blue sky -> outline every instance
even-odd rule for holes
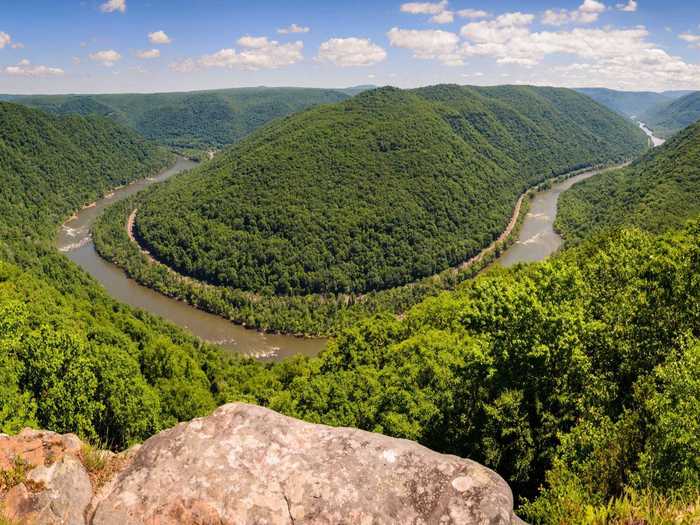
[[[569,86],[601,86],[633,90],[700,89],[700,6],[688,0],[553,0],[549,1],[467,0],[408,2],[380,0],[326,1],[154,0],[0,0],[0,93],[147,92],[266,85],[283,86],[338,87],[369,83],[410,87],[447,82],[466,84],[524,83]]]

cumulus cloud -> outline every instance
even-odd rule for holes
[[[11,40],[11,39],[10,35],[4,32],[0,31],[0,49],[4,48],[6,45],[10,44]]]
[[[447,9],[448,3],[446,0],[436,3],[425,3],[417,2],[405,3],[401,5],[401,11],[405,13],[414,14],[422,14],[437,15]]]
[[[638,2],[635,0],[629,0],[627,4],[617,4],[616,7],[618,10],[626,12],[636,12],[638,7]]]
[[[250,70],[271,69],[292,65],[302,60],[303,42],[299,41],[283,44],[265,37],[256,37],[246,36],[239,39],[238,44],[244,49],[240,51],[232,48],[222,49],[216,53],[202,56],[197,63],[203,67],[239,67]]]
[[[390,30],[387,35],[392,46],[411,50],[415,58],[426,59],[437,59],[446,64],[451,65],[461,64],[462,60],[458,53],[459,36],[454,33],[441,30],[419,30],[401,29],[395,27]]]
[[[696,35],[688,32],[679,35],[680,39],[688,43],[693,47],[697,47],[700,48],[700,35]]]
[[[373,43],[369,39],[350,37],[352,38],[333,38],[321,44],[317,57],[317,60],[324,62],[329,62],[341,67],[369,66],[385,60],[387,55],[386,51],[381,47]]]
[[[4,68],[4,72],[9,75],[15,76],[36,77],[59,76],[64,74],[64,70],[59,68],[44,66],[46,65],[32,65],[29,60],[23,59],[16,65],[8,66]]]
[[[603,3],[596,0],[584,0],[582,4],[575,10],[568,10],[564,9],[556,10],[546,10],[542,19],[542,23],[546,25],[560,25],[576,23],[587,24],[597,21],[599,17],[607,8]]]
[[[458,65],[473,57],[491,58],[501,65],[514,65],[533,68],[551,57],[557,62],[544,68],[532,69],[532,78],[527,82],[566,85],[606,85],[624,89],[668,89],[675,86],[700,86],[700,66],[673,55],[651,42],[648,30],[643,26],[621,29],[610,26],[599,28],[578,28],[534,31],[535,15],[513,11],[491,19],[469,22],[461,28],[459,35],[451,32],[436,30],[391,29],[387,35],[392,46],[411,50],[415,58],[436,60],[448,65]],[[690,44],[700,47],[700,35],[688,32],[678,36]],[[601,10],[598,6],[584,2],[589,13]],[[570,60],[571,64],[562,67],[562,59]]]
[[[148,34],[148,38],[151,43],[157,45],[161,45],[170,44],[172,40],[163,30],[158,30]]]
[[[126,9],[126,0],[108,0],[108,1],[100,5],[100,11],[107,13],[117,12],[125,13]]]
[[[180,61],[174,62],[169,65],[169,69],[176,72],[183,73],[190,73],[198,69],[196,62],[193,59],[189,58]]]
[[[457,11],[457,15],[462,18],[469,19],[475,19],[486,18],[490,16],[490,14],[484,10],[470,9],[465,9]]]
[[[298,25],[294,23],[289,26],[284,28],[279,28],[277,31],[278,34],[290,34],[309,33],[311,28]]]
[[[136,54],[137,57],[141,59],[152,59],[160,57],[160,50],[156,49],[149,49],[151,50],[146,50],[138,51]]]
[[[430,21],[439,24],[443,24],[452,23],[454,20],[454,13],[448,9],[448,0],[443,0],[437,3],[423,2],[415,2],[405,3],[401,5],[401,12],[417,15],[421,14],[426,15],[432,15]]]
[[[16,42],[11,44],[12,49],[24,49],[25,47],[25,45],[24,44],[20,42]]]
[[[101,62],[104,66],[109,67],[113,66],[115,62],[119,61],[123,57],[117,51],[113,50],[105,50],[92,53],[89,56],[90,59],[97,62]]]

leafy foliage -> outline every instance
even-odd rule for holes
[[[72,116],[58,118],[14,104],[0,103],[0,213],[0,236],[27,235],[35,237],[53,230],[67,215],[109,189],[129,182],[140,176],[155,173],[170,161],[170,155],[135,134],[103,118]]]
[[[700,469],[697,438],[700,409],[700,222],[658,237],[635,229],[594,237],[546,262],[507,270],[495,270],[417,305],[402,319],[382,314],[344,330],[319,357],[264,365],[224,353],[147,314],[113,302],[94,282],[48,245],[52,232],[46,217],[62,217],[75,197],[67,193],[105,175],[78,169],[62,200],[55,195],[37,200],[33,207],[9,207],[11,228],[27,233],[22,237],[2,235],[0,253],[0,431],[15,431],[27,423],[59,431],[73,431],[120,449],[180,420],[207,413],[217,404],[237,400],[255,402],[310,421],[352,426],[417,440],[435,450],[467,456],[493,467],[510,481],[519,496],[536,496],[541,485],[546,489],[522,510],[535,523],[598,523],[642,517],[661,520],[661,506],[692,516]],[[145,154],[138,173],[147,174],[158,153]],[[68,160],[56,156],[52,169],[61,174]],[[41,142],[28,123],[26,131],[38,149]],[[18,186],[18,191],[31,196],[31,187]]]
[[[346,99],[351,95],[337,90],[293,88],[267,88],[261,87],[193,92],[149,94],[79,95],[35,96],[12,97],[12,101],[61,115],[70,114],[90,115],[95,114],[108,117],[121,124],[129,126],[145,137],[187,155],[197,157],[204,151],[221,148],[239,140],[267,122],[319,104],[336,102]]]
[[[634,225],[657,233],[680,226],[688,219],[696,216],[700,211],[700,124],[696,124],[683,131],[662,146],[650,152],[626,169],[602,174],[576,185],[562,195],[559,201],[559,209],[555,225],[569,243],[576,242],[602,229],[624,225]]]
[[[527,188],[551,176],[592,164],[625,158],[645,150],[646,140],[635,126],[571,90],[523,87],[473,88],[438,86],[411,91],[386,88],[367,92],[342,103],[315,108],[274,123],[218,156],[214,161],[154,189],[139,208],[135,234],[155,257],[183,274],[211,283],[263,294],[288,295],[365,292],[395,287],[429,276],[465,261],[498,237],[507,224],[517,197]]]
[[[588,96],[600,104],[624,116],[640,118],[649,111],[659,106],[668,104],[678,97],[675,92],[658,93],[656,92],[643,92],[621,91],[603,88],[577,88],[576,91]]]
[[[658,136],[667,138],[682,129],[700,120],[700,92],[691,92],[685,96],[662,105],[652,108],[644,114],[642,118]]]

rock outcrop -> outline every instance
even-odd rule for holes
[[[358,430],[310,424],[253,405],[233,404],[221,407],[210,416],[179,425],[147,440],[141,447],[118,456],[111,455],[101,468],[109,468],[111,479],[85,467],[84,448],[76,436],[26,430],[14,437],[0,436],[0,471],[14,473],[0,478],[0,505],[8,518],[34,524],[104,525],[237,524],[470,524],[509,525],[522,522],[513,514],[513,499],[509,487],[496,473],[470,460],[439,454],[414,443]]]

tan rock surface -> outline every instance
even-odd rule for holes
[[[196,524],[200,525],[351,524],[466,524],[508,525],[522,523],[512,514],[513,500],[509,487],[497,474],[474,462],[433,452],[415,443],[352,429],[327,427],[305,423],[256,406],[233,403],[219,408],[213,415],[176,426],[149,439],[143,445],[117,457],[120,471],[99,488],[80,462],[82,444],[75,436],[25,430],[18,437],[0,437],[0,469],[12,468],[15,456],[32,462],[24,481],[0,492],[0,503],[9,517],[39,525],[137,525]]]
[[[203,524],[343,524],[514,524],[512,495],[508,486],[497,474],[474,462],[433,452],[415,443],[352,429],[335,428],[305,423],[256,406],[233,403],[220,408],[212,416],[179,425],[148,440],[97,507],[92,521],[94,525],[138,524],[165,525],[180,523]]]

